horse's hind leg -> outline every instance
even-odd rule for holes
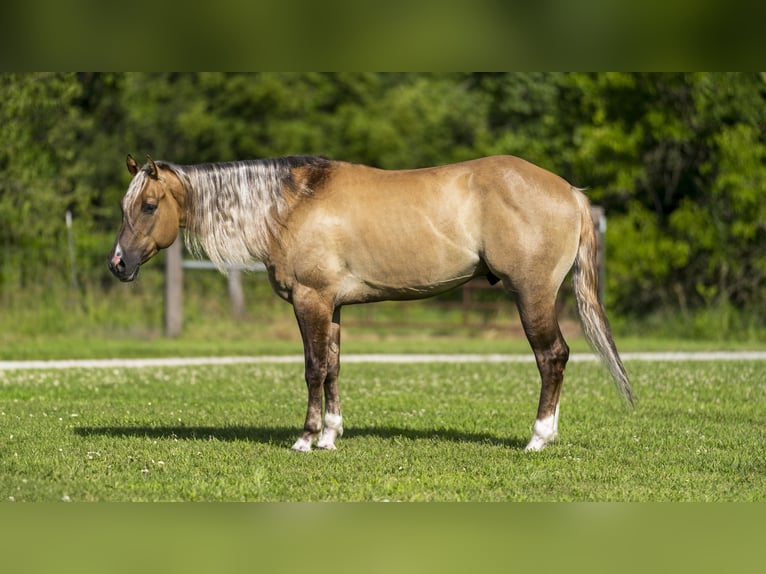
[[[523,326],[535,356],[541,379],[541,390],[537,414],[532,437],[525,450],[530,451],[538,451],[557,438],[560,396],[565,367],[569,356],[569,349],[560,331],[556,315],[556,293],[545,296],[538,294],[531,296],[519,295],[518,305]]]

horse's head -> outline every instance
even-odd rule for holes
[[[108,257],[108,268],[120,281],[132,281],[137,275],[140,266],[152,257],[161,249],[167,248],[175,241],[182,223],[182,207],[183,197],[181,183],[175,174],[164,166],[159,166],[147,156],[148,163],[140,168],[134,159],[128,154],[127,159],[127,167],[133,179],[121,203],[123,217],[122,224],[111,252]]]

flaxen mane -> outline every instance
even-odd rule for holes
[[[246,265],[266,257],[270,241],[279,234],[288,207],[286,194],[310,195],[329,167],[330,161],[324,158],[308,156],[293,156],[284,158],[190,165],[180,165],[158,162],[160,166],[170,170],[178,176],[187,192],[187,215],[186,238],[191,251],[199,256],[203,252],[222,271],[227,264]],[[308,176],[297,181],[292,172],[297,168],[308,168]]]

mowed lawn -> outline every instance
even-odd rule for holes
[[[627,364],[640,403],[633,413],[623,406],[604,368],[599,363],[570,363],[564,387],[558,442],[539,453],[523,453],[533,423],[539,390],[537,369],[530,363],[452,364],[345,364],[340,379],[346,430],[335,452],[294,453],[289,448],[300,432],[305,412],[305,387],[300,364],[266,364],[107,369],[80,369],[0,372],[0,501],[743,501],[766,500],[766,362],[631,362]]]

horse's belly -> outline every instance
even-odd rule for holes
[[[397,265],[389,261],[376,268],[350,266],[347,273],[340,283],[338,293],[338,303],[345,304],[389,300],[407,300],[427,298],[450,290],[481,274],[486,274],[486,269],[478,256],[469,257],[464,256],[448,262],[422,261],[398,261]]]

